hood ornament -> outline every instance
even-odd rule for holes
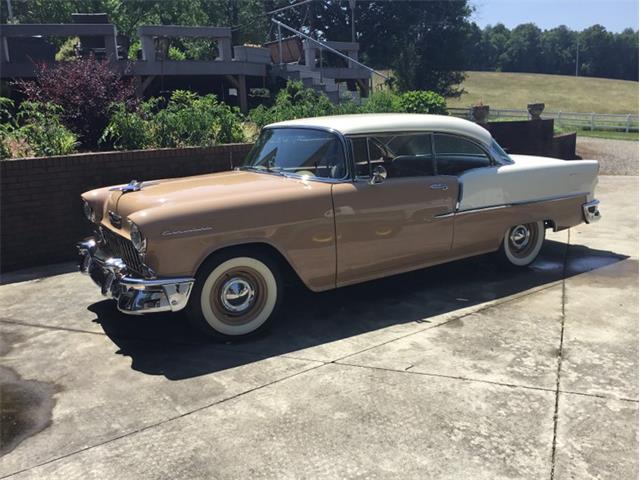
[[[132,180],[126,185],[121,186],[113,187],[108,190],[113,191],[121,191],[124,193],[133,192],[138,191],[142,189],[142,183],[144,182],[140,182],[134,179],[135,180]]]
[[[121,191],[124,193],[139,191],[143,188],[143,182],[145,186],[150,186],[159,183],[158,181],[138,181],[134,179],[129,182],[128,184],[119,186],[113,187],[108,190],[113,191]]]

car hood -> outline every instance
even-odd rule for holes
[[[230,203],[252,196],[258,198],[262,192],[286,191],[304,188],[303,181],[270,174],[241,171],[231,171],[219,173],[172,179],[159,180],[143,182],[139,191],[124,192],[116,188],[110,191],[106,207],[107,212],[113,212],[125,219],[133,214],[152,210],[155,217],[161,216],[163,211],[169,211],[180,205],[181,209],[192,203],[194,209],[201,209],[203,205],[212,204]]]

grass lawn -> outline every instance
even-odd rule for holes
[[[459,99],[447,99],[447,106],[452,107],[467,107],[481,102],[494,108],[526,109],[528,103],[545,102],[547,111],[581,112],[638,114],[638,82],[596,78],[524,73],[480,72],[467,72],[467,78],[462,85],[466,92]]]
[[[556,133],[563,133],[576,131],[578,136],[587,137],[610,139],[620,140],[637,141],[639,140],[639,132],[626,132],[602,130],[593,130],[595,131],[566,128],[559,129],[555,128]]]

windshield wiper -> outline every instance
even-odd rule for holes
[[[282,167],[272,167],[260,165],[261,166],[246,166],[238,167],[239,169],[244,171],[247,170],[261,173],[264,172],[283,176],[287,176],[285,172],[283,171]]]

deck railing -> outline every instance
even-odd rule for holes
[[[278,29],[279,54],[279,58],[282,59],[282,33],[281,29],[283,28],[296,35],[310,42],[318,47],[320,51],[320,68],[322,71],[322,51],[325,50],[334,54],[346,60],[348,66],[356,65],[361,68],[367,70],[370,74],[377,75],[385,80],[389,80],[390,77],[368,66],[330,46],[328,43],[320,41],[304,33],[277,20],[272,18],[271,21],[277,25]]]

